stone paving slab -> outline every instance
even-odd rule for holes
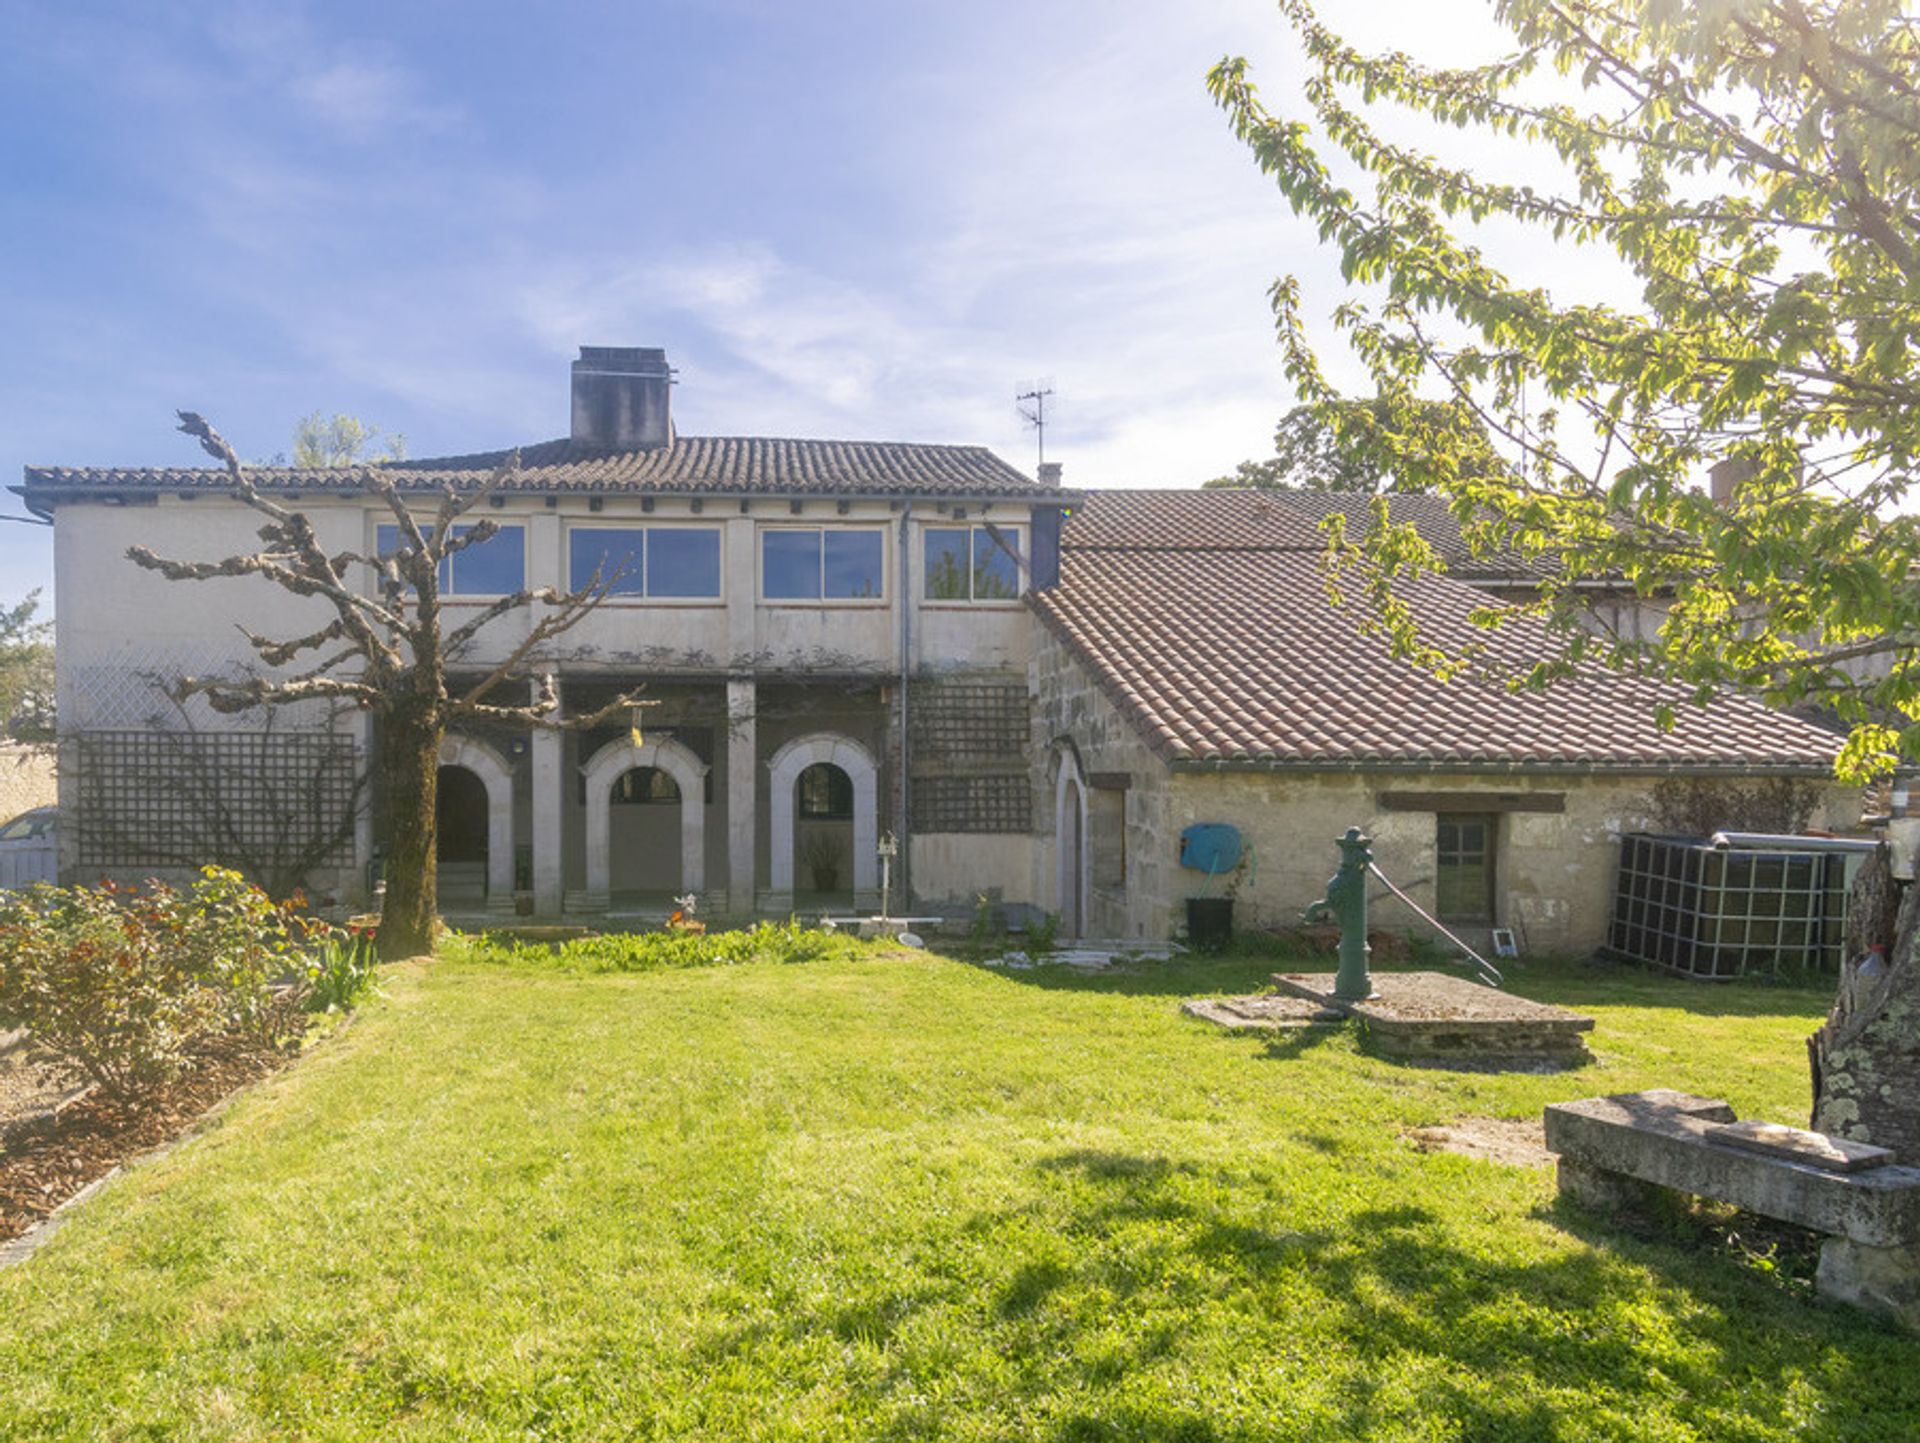
[[[1289,995],[1261,994],[1246,997],[1192,999],[1182,1003],[1181,1010],[1185,1014],[1233,1031],[1280,1030],[1321,1025],[1337,1025],[1347,1020],[1343,1014],[1306,999]]]
[[[1806,1163],[1831,1172],[1852,1173],[1890,1164],[1896,1159],[1893,1150],[1783,1125],[1751,1120],[1718,1125],[1707,1129],[1707,1136],[1717,1142]]]
[[[1583,1035],[1594,1028],[1593,1017],[1533,1001],[1450,974],[1420,971],[1373,973],[1374,996],[1358,1002],[1341,999],[1334,993],[1335,973],[1274,974],[1277,989],[1363,1021],[1375,1046],[1387,1056],[1408,1060],[1575,1059],[1584,1056]]]

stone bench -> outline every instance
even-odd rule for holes
[[[1705,1197],[1826,1235],[1815,1283],[1820,1294],[1892,1316],[1910,1328],[1920,1329],[1920,1168],[1897,1165],[1889,1150],[1771,1124],[1738,1121],[1725,1102],[1662,1089],[1551,1105],[1545,1109],[1546,1147],[1557,1156],[1560,1195],[1603,1213],[1645,1203],[1662,1192]]]

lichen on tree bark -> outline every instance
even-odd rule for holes
[[[1814,1095],[1811,1125],[1816,1131],[1891,1148],[1904,1163],[1920,1159],[1920,1020],[1920,963],[1913,954],[1920,931],[1920,887],[1908,886],[1903,896],[1891,872],[1888,849],[1883,845],[1868,859],[1852,889],[1839,989],[1827,1021],[1808,1041]],[[1862,960],[1875,945],[1884,950],[1885,970],[1862,969]]]

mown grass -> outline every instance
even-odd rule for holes
[[[1590,968],[1523,969],[1516,990],[1597,1012],[1596,1064],[1556,1076],[1453,1075],[1371,1059],[1350,1030],[1264,1040],[1223,1034],[1177,1014],[1181,996],[1255,988],[1272,961],[1170,963],[1121,976],[1000,975],[923,953],[610,975],[471,949],[398,978],[341,1036],[239,1101],[206,1135],[115,1182],[28,1265],[0,1274],[0,1438],[1263,1439],[1909,1439],[1920,1434],[1915,1342],[1716,1252],[1630,1236],[1555,1208],[1550,1174],[1413,1151],[1400,1131],[1466,1114],[1528,1115],[1552,1099],[1663,1084],[1727,1096],[1744,1114],[1796,1119],[1804,1113],[1804,1037],[1825,1005],[1818,991],[1699,986]]]

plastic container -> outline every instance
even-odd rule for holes
[[[1232,897],[1193,897],[1186,900],[1188,941],[1197,950],[1212,952],[1223,951],[1232,940],[1233,904]]]

